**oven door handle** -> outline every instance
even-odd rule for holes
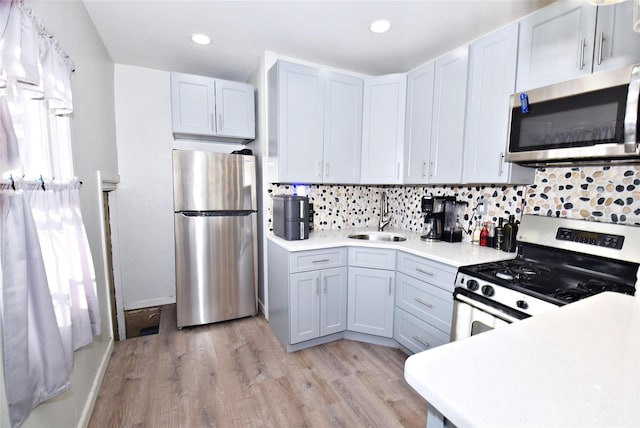
[[[511,316],[493,308],[490,306],[480,302],[476,301],[465,296],[458,293],[453,300],[458,300],[471,306],[481,310],[490,314],[506,322],[511,323],[516,322],[521,320]]]

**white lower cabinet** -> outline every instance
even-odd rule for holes
[[[290,274],[290,282],[289,286],[290,294],[289,308],[290,322],[290,343],[293,344],[346,330],[347,288],[347,267],[329,269]]]
[[[398,271],[396,275],[395,313],[393,338],[410,352],[420,352],[449,342],[450,333],[453,310],[453,299],[452,294],[456,271],[455,267],[436,262],[400,252],[398,256]]]
[[[393,337],[393,325],[395,270],[378,269],[385,266],[389,269],[395,269],[395,251],[366,248],[349,248],[348,296],[348,311],[347,330],[389,338]]]

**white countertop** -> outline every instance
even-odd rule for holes
[[[319,231],[311,231],[309,239],[304,240],[288,241],[275,236],[272,232],[268,234],[268,238],[287,250],[293,252],[346,246],[361,247],[386,248],[400,250],[422,257],[450,265],[455,267],[515,258],[516,253],[509,253],[485,247],[481,247],[467,242],[451,243],[439,241],[430,242],[420,240],[420,233],[395,229],[385,229],[385,231],[397,233],[407,237],[407,241],[397,242],[372,241],[352,239],[348,238],[348,234],[376,231],[373,229],[352,228],[354,229],[346,229]]]
[[[405,379],[431,405],[458,427],[640,427],[640,299],[618,293],[606,292],[557,309],[498,329],[414,355],[408,358],[405,365]]]

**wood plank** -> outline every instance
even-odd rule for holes
[[[426,423],[426,403],[404,381],[403,370],[406,357],[401,350],[347,340],[343,340],[288,354],[284,350],[271,330],[267,321],[261,316],[177,330],[174,305],[163,306],[158,334],[116,342],[88,427],[229,427],[234,426],[287,427],[346,427],[361,426],[384,427],[424,427]]]

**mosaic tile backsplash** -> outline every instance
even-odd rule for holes
[[[640,225],[640,165],[630,166],[557,168],[545,168],[536,170],[535,183],[527,186],[504,186],[496,185],[474,186],[365,186],[343,185],[309,185],[309,198],[314,207],[314,229],[319,230],[359,227],[376,228],[378,223],[381,192],[386,192],[392,219],[389,227],[409,230],[418,232],[422,230],[421,197],[430,194],[437,196],[455,196],[460,200],[468,202],[463,224],[469,231],[476,220],[497,222],[499,218],[506,218],[513,213],[518,220],[523,213],[581,219],[614,223]],[[293,194],[294,186],[286,184],[270,184],[268,191],[272,194]],[[475,210],[482,196],[489,202],[487,215],[480,217]],[[268,203],[268,216],[270,225],[272,217],[271,203]]]

